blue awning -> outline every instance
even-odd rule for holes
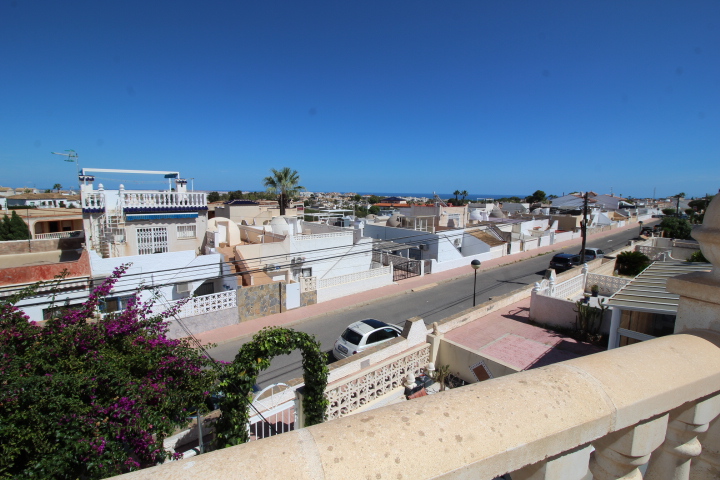
[[[175,219],[198,218],[198,212],[193,212],[191,213],[169,213],[147,214],[130,214],[126,215],[126,221],[148,220],[171,219]]]

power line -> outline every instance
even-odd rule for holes
[[[124,274],[116,284],[119,288],[125,282],[129,283],[130,277],[143,276],[147,279],[148,275],[153,283],[151,287],[133,284],[132,288],[121,290],[114,288],[112,293],[115,295],[160,287],[172,286],[188,282],[190,280],[180,280],[173,282],[164,281],[166,277],[178,276],[169,272],[187,271],[197,277],[203,275],[202,270],[209,269],[214,270],[218,269],[222,270],[224,266],[235,267],[240,263],[251,261],[300,255],[306,253],[344,248],[349,247],[345,245],[318,249],[264,256],[200,266],[196,267],[182,267],[129,274]],[[330,260],[362,255],[366,255],[374,250],[370,249],[330,256],[320,257],[303,262],[303,265],[310,265]],[[204,280],[212,280],[239,276],[266,271],[263,267],[241,271],[237,271],[225,274],[205,276]],[[430,239],[425,238],[403,243],[402,246],[416,246],[424,244],[437,244],[443,239],[455,247],[446,235],[440,238]],[[63,288],[63,284],[71,284],[75,287],[80,281],[69,278],[57,281],[55,291]],[[28,287],[19,287],[15,289],[2,290],[3,295],[10,295],[14,292],[19,292]],[[423,233],[401,237],[397,237],[391,240],[402,240],[422,236]],[[295,266],[293,262],[276,264],[279,269]],[[43,305],[48,302],[37,302],[35,303],[25,303],[23,307]],[[98,282],[100,278],[86,280],[89,287]],[[507,225],[503,223],[497,226]]]

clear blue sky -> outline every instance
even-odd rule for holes
[[[553,194],[585,189],[628,196],[672,195],[681,191],[697,196],[720,189],[720,1],[703,1],[435,1],[196,1],[0,0],[0,185],[51,187],[53,183],[76,184],[73,166],[49,152],[75,148],[84,167],[176,170],[195,179],[195,188],[259,190],[271,167],[298,169],[303,186],[312,191],[449,192],[457,189],[480,193],[530,193],[538,188]]]

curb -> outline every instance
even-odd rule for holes
[[[475,272],[469,272],[416,287],[412,287],[384,295],[375,297],[370,300],[364,300],[320,313],[277,325],[272,327],[289,328],[306,322],[315,319],[332,314],[346,311],[351,309],[368,305],[381,300],[386,300],[391,298],[416,292],[420,292],[435,287],[439,285],[471,276]],[[552,253],[576,245],[573,243],[562,247],[556,248],[521,259],[516,259],[512,261],[491,266],[486,269],[480,269],[481,272],[486,272],[527,260]],[[256,330],[255,332],[232,337],[225,338],[216,342],[207,342],[219,346],[234,341],[251,338],[260,330]],[[634,225],[630,225],[608,232],[602,232],[595,235],[602,235],[606,233],[610,235],[637,227]],[[581,243],[581,238],[570,240],[572,241],[577,240]],[[395,286],[400,284],[394,282]],[[207,346],[207,343],[200,343]],[[594,235],[588,238],[596,237]],[[385,287],[379,287],[377,290]],[[368,290],[369,293],[374,290]],[[271,325],[261,327],[264,328]]]

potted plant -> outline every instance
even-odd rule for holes
[[[581,300],[583,304],[588,304],[590,299],[590,294],[584,293],[583,295],[583,299]]]
[[[598,297],[599,293],[599,286],[596,284],[595,284],[591,286],[591,292],[593,297]]]

